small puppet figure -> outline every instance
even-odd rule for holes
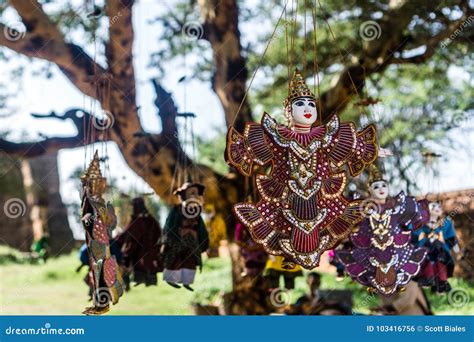
[[[344,265],[347,273],[356,281],[385,296],[391,295],[409,283],[411,279],[419,273],[422,264],[426,257],[427,252],[425,248],[414,247],[411,242],[411,228],[419,228],[427,219],[426,202],[419,203],[412,197],[406,196],[403,191],[393,198],[389,198],[389,185],[375,166],[372,166],[368,184],[369,188],[370,199],[364,201],[364,210],[366,217],[355,232],[350,236],[353,246],[348,249],[337,250],[336,255]]]
[[[42,237],[37,240],[34,241],[31,247],[32,253],[33,255],[44,263],[46,262],[50,255],[49,238],[49,234],[44,234]]]
[[[92,289],[92,295],[93,305],[85,309],[84,314],[89,315],[102,315],[110,310],[110,303],[116,304],[123,293],[124,287],[121,272],[114,255],[111,254],[110,247],[110,243],[112,232],[116,225],[117,220],[112,205],[102,198],[107,186],[106,179],[101,175],[98,152],[96,151],[93,159],[87,170],[81,177],[82,186],[81,221],[85,232],[89,263],[90,269],[89,274],[89,278]]]
[[[201,216],[203,202],[202,197],[204,190],[204,185],[196,183],[185,183],[178,189],[174,193],[181,201],[180,205],[174,206],[171,210],[167,218],[164,229],[162,243],[162,256],[164,265],[163,278],[168,284],[176,288],[180,288],[182,283],[184,288],[193,291],[191,285],[194,281],[196,269],[202,267],[202,263],[201,254],[207,250],[209,246],[209,239],[205,224]]]
[[[267,287],[271,290],[275,289],[280,287],[280,278],[283,277],[284,281],[284,288],[289,290],[294,289],[295,285],[295,278],[303,275],[301,266],[295,264],[287,261],[284,257],[280,256],[276,256],[270,255],[265,266],[264,277],[267,283]]]
[[[221,214],[217,213],[213,204],[206,204],[204,213],[205,215],[205,221],[206,227],[208,231],[209,237],[209,248],[207,253],[210,258],[219,256],[219,252],[220,242],[227,239],[226,224]]]
[[[227,135],[226,158],[227,162],[245,176],[250,176],[257,172],[256,166],[271,165],[270,171],[261,168],[256,177],[256,185],[260,199],[253,203],[239,203],[234,206],[234,212],[239,221],[248,229],[254,241],[261,245],[268,254],[281,256],[307,269],[312,269],[317,266],[323,252],[332,248],[351,233],[352,227],[363,219],[358,200],[352,202],[343,195],[347,182],[346,165],[352,177],[359,175],[377,156],[375,128],[372,124],[357,133],[354,123],[340,123],[337,114],[326,124],[315,125],[319,117],[316,107],[316,98],[306,84],[302,74],[296,70],[290,84],[288,96],[283,104],[290,124],[286,125],[279,124],[265,112],[260,123],[247,123],[243,134],[230,127]]]
[[[241,223],[237,223],[235,233],[235,239],[236,243],[240,246],[240,252],[244,261],[244,270],[242,276],[256,277],[262,274],[266,264],[268,257],[268,255],[262,247],[254,242],[251,237],[247,229]]]
[[[428,249],[428,256],[427,260],[423,266],[422,271],[418,279],[419,284],[423,286],[431,286],[432,291],[440,293],[449,292],[451,288],[448,280],[453,274],[455,263],[455,255],[459,255],[460,251],[456,234],[452,220],[447,217],[443,217],[443,211],[440,203],[432,201],[429,205],[430,218],[428,223],[422,226],[416,233],[418,245]]]
[[[144,284],[148,286],[157,284],[157,273],[161,271],[158,258],[159,254],[159,241],[161,237],[161,227],[154,217],[148,212],[143,197],[132,199],[132,205],[133,209],[130,221],[126,229],[119,237],[122,246],[123,260],[125,266],[130,270],[133,275],[133,281],[137,284]]]

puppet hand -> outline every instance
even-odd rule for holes
[[[379,147],[378,152],[378,157],[383,158],[390,156],[393,156],[393,154],[391,150],[384,148]]]
[[[439,241],[440,241],[444,243],[445,241],[444,237],[443,232],[440,232],[437,237]]]
[[[458,244],[455,244],[452,248],[452,249],[455,253],[460,254],[461,252],[461,250]]]

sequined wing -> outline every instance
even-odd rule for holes
[[[273,154],[269,147],[269,142],[260,124],[254,123],[247,123],[243,136],[232,127],[229,130],[227,136],[227,142],[225,156],[227,163],[234,167],[245,176],[250,176],[253,172],[254,166],[255,164],[264,165],[272,160]]]

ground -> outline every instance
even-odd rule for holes
[[[46,264],[30,264],[21,254],[0,245],[0,295],[1,315],[73,315],[80,314],[84,307],[91,304],[87,300],[87,289],[82,280],[86,271],[84,267],[79,274],[75,270],[79,264],[77,252],[49,260]],[[219,298],[219,293],[230,290],[231,284],[230,259],[225,258],[206,259],[202,274],[197,275],[194,293],[181,289],[175,289],[160,280],[158,286],[146,287],[142,285],[135,287],[121,298],[119,303],[112,308],[110,315],[186,315],[193,314],[193,303],[197,302],[206,304]],[[333,274],[323,274],[322,288],[351,288],[354,294],[354,310],[361,313],[368,313],[369,307],[377,305],[377,300],[369,295],[363,288],[347,279],[337,283]],[[457,306],[450,305],[446,295],[429,295],[435,314],[474,314],[474,303],[468,300],[466,305]],[[469,297],[474,299],[474,284],[457,279],[451,281],[454,288],[459,289]],[[290,293],[290,300],[294,301],[305,291],[305,282],[303,278],[297,278],[297,289]]]

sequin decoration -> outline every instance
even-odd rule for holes
[[[346,185],[346,171],[342,168],[346,166],[353,177],[357,175],[376,158],[375,128],[370,125],[358,134],[353,123],[340,123],[336,115],[327,125],[313,127],[308,133],[299,133],[283,125],[279,125],[269,114],[264,113],[261,124],[248,123],[242,135],[231,127],[227,136],[226,158],[227,162],[245,176],[249,176],[259,170],[256,176],[256,186],[260,199],[255,203],[239,203],[234,206],[234,211],[238,219],[249,231],[254,241],[262,246],[270,254],[285,256],[288,260],[309,269],[317,267],[322,253],[338,244],[340,240],[348,236],[355,224],[362,220],[362,215],[358,207],[358,202],[351,202],[342,195]],[[266,164],[271,166],[269,170],[265,170]]]

